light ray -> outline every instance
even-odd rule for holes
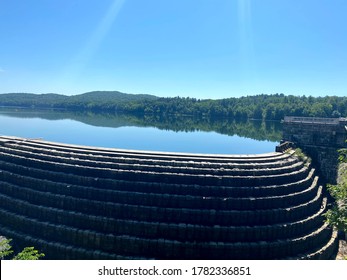
[[[238,13],[239,35],[239,40],[240,70],[242,78],[248,83],[249,79],[254,80],[256,79],[256,60],[255,56],[253,34],[252,21],[252,17],[251,0],[238,0]]]
[[[87,63],[90,58],[95,52],[111,28],[121,9],[125,1],[126,0],[114,0],[114,1],[108,10],[108,11],[101,21],[100,23],[94,32],[91,36],[88,42],[85,47],[81,52],[80,56],[81,56]]]
[[[112,27],[120,11],[126,0],[114,0],[96,28],[85,45],[75,57],[70,64],[68,68],[65,72],[64,79],[65,81],[69,81],[73,83],[74,81],[81,73],[86,67],[90,60],[93,56]]]

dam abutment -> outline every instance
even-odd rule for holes
[[[305,153],[311,157],[321,176],[327,183],[336,184],[338,167],[338,159],[339,155],[338,150],[343,148],[347,148],[346,142],[347,136],[347,118],[321,118],[299,117],[285,117],[283,121],[283,141],[293,142],[295,146],[300,148],[305,151]]]

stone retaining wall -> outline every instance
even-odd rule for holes
[[[294,143],[298,147],[302,149],[312,158],[322,177],[329,183],[336,185],[338,157],[338,149],[345,148],[347,147],[346,143],[347,135],[347,119],[343,118],[336,119],[314,118],[285,117],[283,125],[283,141],[289,141]]]

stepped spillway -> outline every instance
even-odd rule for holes
[[[112,149],[69,145],[44,141],[2,136],[0,140],[0,234],[13,239],[19,246],[34,246],[43,251],[48,259],[328,259],[333,258],[337,248],[337,234],[325,223],[322,215],[326,210],[326,199],[315,170],[309,163],[300,159],[291,151],[284,153],[277,152],[257,155],[218,155],[170,153]]]

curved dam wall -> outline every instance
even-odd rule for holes
[[[243,156],[166,153],[122,150],[68,145],[43,141],[2,136],[0,140],[0,234],[13,239],[18,246],[34,246],[45,253],[47,259],[327,259],[334,258],[337,250],[337,233],[325,224],[323,214],[326,210],[326,199],[315,170],[310,164],[296,157],[292,151]]]

